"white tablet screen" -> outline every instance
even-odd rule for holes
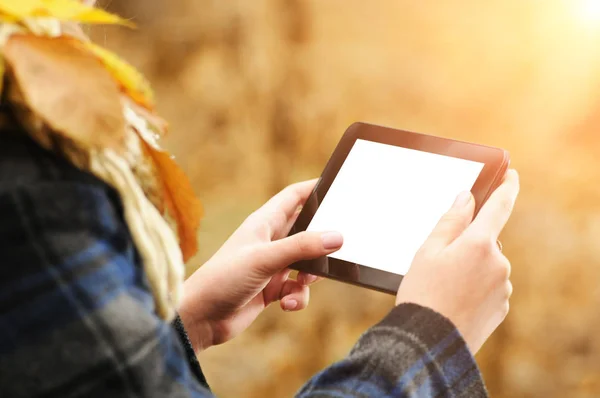
[[[308,227],[307,231],[339,231],[344,237],[344,246],[330,257],[402,275],[406,274],[417,251],[429,235],[441,217],[452,205],[457,195],[472,188],[484,166],[482,163],[363,140],[356,141]]]

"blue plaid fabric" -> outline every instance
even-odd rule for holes
[[[39,147],[22,132],[5,127],[0,131],[0,397],[115,397],[212,397],[181,323],[168,324],[157,317],[147,281],[124,219],[119,196],[110,187]],[[348,357],[317,375],[297,394],[302,397],[484,397],[486,391],[478,369],[462,338],[450,322],[432,311],[413,305],[402,305],[393,310],[382,322],[365,333]]]

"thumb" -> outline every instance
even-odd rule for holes
[[[452,207],[440,220],[426,241],[423,245],[423,249],[429,252],[438,253],[460,236],[473,220],[475,201],[470,191],[467,191],[460,194],[456,199]]]
[[[337,232],[310,232],[304,231],[283,239],[277,240],[263,246],[257,254],[260,256],[261,269],[269,276],[273,275],[292,264],[299,261],[313,259],[330,254],[340,249],[343,243],[343,238],[341,234]]]

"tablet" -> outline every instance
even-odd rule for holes
[[[308,200],[291,230],[290,235],[303,231],[338,231],[344,236],[344,244],[340,250],[326,257],[292,264],[293,269],[380,291],[396,294],[402,279],[409,269],[415,255],[444,214],[449,210],[458,194],[469,189],[475,197],[476,214],[488,197],[501,182],[509,164],[509,153],[502,149],[362,123],[355,123],[349,127],[341,139]]]

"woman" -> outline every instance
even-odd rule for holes
[[[291,281],[287,267],[292,263],[333,253],[343,245],[343,237],[334,232],[305,232],[286,238],[300,207],[314,187],[314,180],[289,186],[251,215],[207,263],[185,282],[177,319],[171,323],[160,313],[144,263],[145,259],[126,219],[123,197],[115,188],[40,145],[28,133],[4,97],[1,110],[3,122],[0,129],[0,253],[0,397],[212,397],[195,354],[213,345],[225,343],[246,329],[266,307],[277,300],[285,311],[299,311],[308,305],[309,287],[317,278],[303,274]],[[347,358],[318,374],[305,385],[297,396],[349,397],[354,396],[395,397],[486,397],[485,387],[473,356],[508,313],[508,300],[512,292],[509,263],[495,242],[509,217],[519,189],[517,174],[512,169],[473,221],[474,200],[470,193],[461,194],[416,256],[398,292],[395,308],[379,323],[364,334]]]

